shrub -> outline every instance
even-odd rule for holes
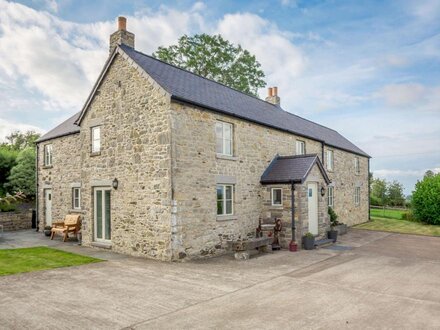
[[[337,220],[338,217],[334,210],[330,207],[328,207],[328,213],[330,217],[330,223],[331,227],[332,227],[336,226],[340,224]]]
[[[17,207],[16,204],[0,203],[0,212],[10,212],[15,211]]]
[[[422,181],[417,182],[415,189],[412,196],[412,201],[414,217],[419,220],[427,223],[436,225],[440,225],[440,173],[432,176],[425,176]]]

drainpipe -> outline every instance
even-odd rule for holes
[[[296,231],[295,220],[295,206],[294,208],[295,196],[294,198],[295,186],[293,181],[291,184],[291,227],[292,237],[291,241],[289,245],[289,249],[291,252],[295,252],[297,251],[297,247],[295,231]]]
[[[371,219],[370,202],[370,170],[370,158],[368,158],[368,169],[367,173],[368,191],[368,221],[372,220]]]
[[[324,142],[321,142],[322,155],[320,156],[322,157],[321,161],[324,166]]]
[[[38,233],[39,229],[39,186],[38,169],[39,151],[39,145],[37,142],[36,147],[36,165],[35,163],[36,169],[36,230]]]

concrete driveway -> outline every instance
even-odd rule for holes
[[[228,256],[204,261],[171,264],[119,256],[110,257],[107,262],[82,266],[0,277],[0,328],[25,329],[119,329],[123,328],[144,329],[241,329],[326,328],[337,329],[399,328],[416,329],[440,328],[440,238],[405,235],[356,230],[351,230],[335,248],[295,253],[284,251],[263,255],[245,262],[238,262]],[[80,249],[86,255],[97,251],[71,245],[57,245],[67,249]]]

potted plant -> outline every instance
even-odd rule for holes
[[[336,242],[338,234],[338,231],[334,228],[339,225],[339,222],[337,220],[338,216],[337,215],[331,207],[328,208],[328,213],[330,217],[330,229],[327,233],[328,239],[330,239],[334,241],[332,242]]]
[[[315,247],[315,238],[313,234],[309,232],[305,234],[302,239],[303,245],[305,250],[313,250]]]
[[[49,237],[51,234],[51,226],[45,226],[44,228],[44,232],[45,236]]]

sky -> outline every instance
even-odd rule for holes
[[[268,86],[277,86],[283,109],[337,130],[371,156],[371,170],[375,177],[401,181],[407,194],[411,194],[415,184],[428,169],[440,172],[440,0],[370,1],[296,1],[292,0],[252,1],[200,1],[178,0],[174,1],[118,0],[29,0],[16,2],[0,0],[0,141],[13,130],[34,130],[43,134],[81,109],[108,56],[108,36],[116,30],[116,18],[120,15],[127,16],[127,29],[136,35],[136,49],[147,54],[154,52],[158,47],[174,44],[181,35],[201,33],[220,34],[231,42],[241,45],[255,55],[265,73]],[[267,93],[265,87],[258,92],[263,99]]]

